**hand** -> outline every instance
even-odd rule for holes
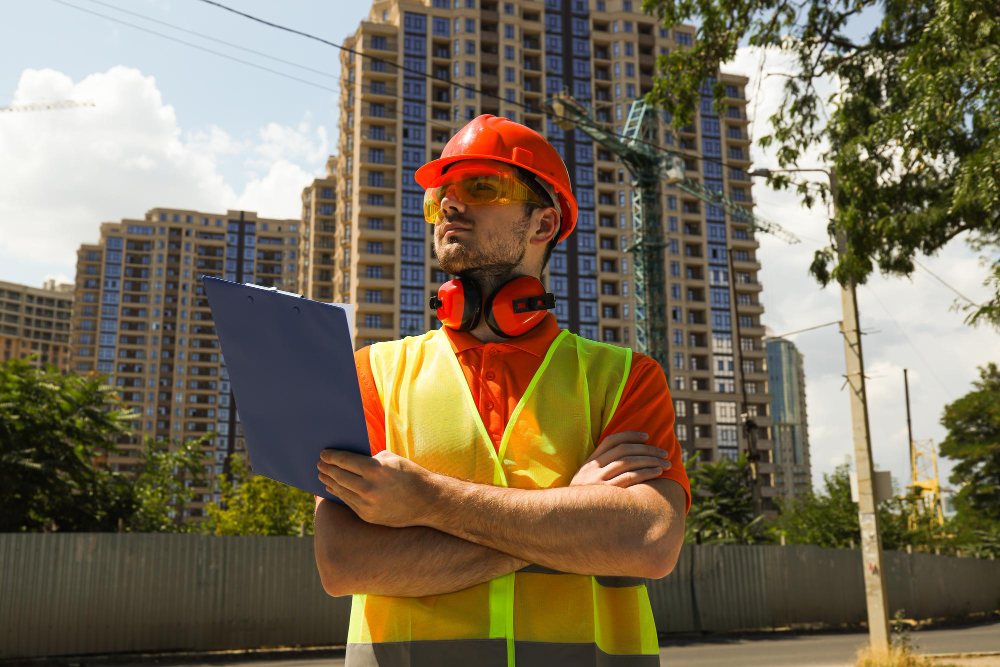
[[[418,519],[425,514],[421,504],[427,501],[430,494],[432,473],[413,462],[388,451],[382,451],[372,457],[333,449],[326,449],[321,452],[321,460],[316,464],[320,472],[318,476],[328,491],[342,500],[361,518],[367,522],[393,527],[418,526]]]
[[[672,465],[664,449],[650,445],[641,444],[648,439],[648,434],[630,431],[608,435],[599,445],[572,479],[570,486],[592,484],[612,485],[624,488],[657,478]]]

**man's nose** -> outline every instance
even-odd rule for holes
[[[459,199],[455,188],[449,188],[440,203],[441,208],[446,217],[450,211],[457,213],[463,213],[466,209],[466,204]]]

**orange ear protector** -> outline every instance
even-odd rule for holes
[[[488,327],[497,335],[507,338],[519,336],[529,331],[544,318],[546,311],[555,307],[555,295],[546,292],[540,280],[531,276],[518,276],[498,287],[483,302],[480,288],[470,279],[463,277],[446,282],[439,288],[438,295],[430,298],[430,307],[436,310],[437,317],[446,326],[457,331],[469,331],[477,327],[484,312]]]

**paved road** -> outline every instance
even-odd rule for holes
[[[744,667],[780,665],[802,667],[840,667],[851,665],[857,649],[868,641],[866,633],[831,633],[795,634],[777,633],[772,635],[663,640],[660,650],[661,666],[678,665],[689,667],[729,665]],[[923,630],[911,633],[911,642],[917,652],[930,654],[980,652],[1000,652],[1000,622],[972,626]],[[223,656],[182,661],[163,656],[139,661],[114,661],[115,667],[171,667],[183,665],[187,667],[246,666],[265,667],[343,667],[342,651],[331,651],[322,657],[301,655],[297,657],[254,659],[244,658],[235,660]],[[977,660],[948,660],[954,664],[986,667],[1000,664],[1000,658]],[[100,663],[82,660],[75,663],[82,666]]]

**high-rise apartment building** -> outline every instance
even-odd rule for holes
[[[483,113],[504,116],[540,131],[562,152],[580,205],[576,231],[556,247],[543,279],[557,298],[556,316],[563,327],[587,337],[625,346],[635,345],[634,282],[628,245],[632,227],[630,176],[621,161],[580,131],[562,131],[543,112],[543,100],[565,89],[590,108],[593,118],[615,132],[621,132],[632,101],[652,89],[656,56],[693,44],[693,27],[660,28],[655,18],[639,12],[639,0],[375,0],[368,18],[342,43],[359,54],[343,52],[339,153],[328,173],[336,175],[333,215],[316,220],[315,204],[306,207],[315,224],[336,225],[334,264],[316,265],[317,249],[313,243],[311,280],[332,288],[332,300],[357,303],[357,346],[423,332],[440,325],[426,303],[441,283],[450,278],[434,260],[430,230],[422,215],[423,192],[412,177],[417,167],[439,156],[447,141],[469,120]],[[756,250],[754,233],[723,210],[674,187],[664,186],[660,198],[670,351],[667,372],[677,412],[676,432],[686,450],[707,459],[737,455],[746,445],[738,434],[744,385],[748,412],[762,428],[759,445],[765,452],[761,473],[766,485],[769,479],[769,421]],[[695,122],[675,133],[662,113],[654,116],[656,142],[685,156],[688,176],[751,207],[745,77],[722,74],[729,109],[721,117],[713,111],[709,81]],[[732,250],[734,276],[730,275],[728,251]],[[773,496],[773,488],[763,489],[765,500]]]
[[[803,357],[792,342],[779,338],[767,340],[766,345],[769,389],[772,396],[771,413],[773,438],[774,486],[778,493],[788,498],[804,495],[811,490],[811,477]]]
[[[0,281],[0,361],[31,358],[31,364],[38,366],[54,365],[64,372],[70,369],[70,331],[73,308],[73,284],[58,284],[53,280],[49,280],[40,288],[14,283]]]
[[[300,246],[299,291],[307,298],[329,302],[334,301],[335,278],[340,274],[336,265],[336,254],[342,240],[337,238],[336,210],[337,186],[336,172],[337,157],[332,155],[326,163],[327,177],[314,179],[313,183],[302,190],[302,224],[300,230]],[[350,225],[345,223],[343,235],[350,236]]]
[[[155,207],[143,219],[101,224],[99,242],[79,248],[73,332],[72,370],[80,373],[99,372],[112,375],[111,381],[137,415],[131,426],[136,435],[122,443],[125,455],[107,460],[115,470],[134,471],[137,446],[146,435],[159,440],[189,440],[212,433],[211,444],[204,449],[206,470],[210,479],[225,472],[229,454],[245,449],[242,434],[208,303],[199,276],[205,275],[298,291],[298,220],[259,219],[255,213],[229,210],[225,215]],[[203,502],[211,499],[211,488],[196,489]],[[190,516],[201,516],[202,501],[192,505]]]

